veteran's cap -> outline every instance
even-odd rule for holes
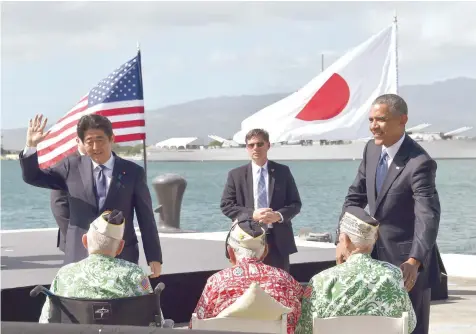
[[[125,224],[125,220],[121,211],[117,210],[111,211],[106,211],[102,213],[99,217],[92,222],[90,228],[103,235],[118,240],[122,240],[124,231]]]
[[[343,216],[340,222],[340,232],[343,233],[354,235],[367,240],[375,240],[378,230],[379,222],[374,218],[362,208],[358,207],[351,206],[346,208]]]
[[[235,247],[240,247],[249,249],[254,250],[258,249],[263,246],[266,242],[266,233],[261,224],[252,220],[245,220],[247,221],[242,221],[235,224],[232,226],[228,240],[228,244]]]

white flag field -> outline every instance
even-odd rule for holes
[[[349,140],[371,136],[368,127],[368,115],[372,101],[382,94],[391,93],[397,93],[397,74],[396,25],[392,24],[348,52],[311,81],[296,92],[273,104],[259,111],[242,121],[241,130],[234,135],[233,140],[242,145],[245,141],[246,132],[254,128],[262,128],[268,131],[270,135],[270,143],[309,139]]]

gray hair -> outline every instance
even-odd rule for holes
[[[391,113],[395,115],[408,115],[408,108],[406,103],[404,99],[401,97],[395,94],[385,94],[376,98],[372,104],[373,105],[379,104],[383,104],[387,105]]]
[[[349,233],[341,232],[343,234],[347,235],[354,246],[361,249],[365,249],[370,248],[370,251],[376,241],[376,239],[366,239]]]
[[[121,240],[114,239],[99,233],[92,229],[87,232],[87,236],[88,254],[98,254],[109,255],[114,256],[119,248]]]
[[[265,249],[265,245],[264,245],[258,249],[255,250],[249,249],[243,247],[235,246],[231,246],[235,254],[235,256],[237,260],[241,260],[243,258],[255,258],[259,259],[264,253]]]

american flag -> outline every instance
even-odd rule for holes
[[[50,128],[50,134],[39,144],[37,149],[40,169],[48,168],[74,152],[77,148],[76,139],[76,127],[81,116],[88,114],[97,114],[108,117],[112,124],[116,143],[145,139],[145,126],[143,92],[142,86],[140,52],[137,56],[122,65],[101,81],[84,96],[80,100],[76,105]]]

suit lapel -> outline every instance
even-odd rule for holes
[[[114,166],[113,168],[111,182],[106,196],[106,200],[104,202],[104,208],[100,208],[102,212],[105,209],[112,209],[109,203],[114,203],[117,196],[120,192],[121,187],[124,187],[124,182],[123,178],[128,177],[124,170],[124,160],[119,157],[113,153],[114,157]]]
[[[79,169],[80,174],[84,189],[85,189],[86,197],[87,202],[97,208],[97,202],[94,187],[92,164],[91,158],[85,155],[81,157],[81,161]]]
[[[273,162],[272,161],[268,161],[268,178],[269,182],[268,189],[268,207],[271,207],[271,204],[274,192],[275,180],[275,167]]]
[[[246,181],[247,199],[248,197],[251,201],[249,208],[250,207],[254,208],[254,201],[253,182],[253,176],[251,163],[249,163],[246,169],[246,173],[245,177]]]
[[[401,146],[393,160],[390,166],[380,192],[379,193],[376,202],[376,208],[377,208],[397,177],[404,169],[408,159],[410,148],[409,149],[410,140],[408,136],[406,136]]]

